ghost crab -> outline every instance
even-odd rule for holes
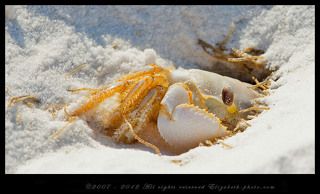
[[[187,70],[182,68],[164,67],[154,64],[150,64],[147,69],[126,75],[117,80],[115,84],[106,87],[94,89],[88,88],[82,88],[69,90],[73,92],[85,91],[89,93],[88,97],[79,102],[69,106],[65,111],[68,118],[69,122],[74,121],[77,116],[93,124],[105,134],[112,137],[117,142],[121,142],[129,144],[137,141],[155,150],[155,152],[160,153],[159,147],[166,149],[174,153],[182,153],[205,142],[225,138],[245,129],[248,125],[246,121],[250,115],[257,115],[260,111],[269,108],[262,106],[258,106],[257,98],[262,95],[251,87],[253,86],[235,79],[223,76],[214,73],[196,69],[191,69]]]

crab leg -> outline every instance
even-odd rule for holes
[[[143,71],[141,71],[127,75],[124,76],[117,80],[120,81],[124,81],[131,80],[139,78],[143,76],[149,76],[159,72],[163,70],[162,68],[154,64],[152,64],[148,65],[152,67],[152,69]]]
[[[137,135],[132,126],[125,118],[125,122],[128,124],[130,131],[136,140],[148,147],[153,149],[156,153],[156,154],[161,155],[160,149],[156,146],[148,142],[147,142]]]
[[[120,107],[120,111],[123,118],[128,116],[130,123],[135,129],[137,131],[141,129],[141,123],[149,121],[149,116],[153,114],[157,109],[156,104],[159,106],[161,100],[169,84],[167,78],[161,75],[154,75],[153,77],[147,76],[142,80],[137,83],[133,88],[130,88],[129,92],[125,97]],[[127,134],[126,131],[128,131],[128,127],[123,127],[123,124],[116,132],[116,134],[121,134],[115,136],[118,141],[122,139],[123,141],[122,135]],[[125,141],[132,142],[132,137],[130,134]]]
[[[123,84],[117,85],[113,87],[108,89],[102,90],[93,95],[88,99],[86,103],[85,103],[81,106],[75,110],[71,113],[68,115],[74,116],[78,116],[85,112],[86,112],[96,106],[107,98],[113,95],[117,92],[121,92],[126,88],[127,82],[126,82]]]
[[[117,141],[119,141],[127,143],[131,143],[135,142],[132,140],[136,139],[140,142],[136,137],[136,136],[140,134],[138,133],[143,130],[150,121],[157,117],[157,110],[159,109],[160,103],[161,100],[164,95],[165,91],[161,86],[158,86],[151,90],[136,109],[128,114],[127,116],[124,116],[124,120],[127,120],[128,122],[122,124],[115,132],[113,136],[113,138]],[[134,128],[134,133],[132,133],[130,127]],[[127,124],[130,123],[130,125]]]
[[[102,89],[88,88],[77,88],[75,89],[67,89],[68,92],[76,93],[82,91],[87,91],[92,95],[97,94],[95,93],[100,92],[98,91]]]
[[[135,104],[136,100],[141,99],[141,95],[146,93],[147,90],[151,85],[153,78],[149,76],[147,76],[139,82],[136,80],[141,77],[149,74],[153,74],[162,70],[158,66],[152,65],[150,66],[154,67],[150,70],[136,73],[128,76],[124,76],[119,80],[119,84],[110,88],[104,89],[96,89],[82,88],[74,90],[70,90],[72,91],[91,90],[91,97],[81,106],[70,114],[72,116],[78,116],[84,113],[93,108],[106,99],[110,97],[116,93],[120,93],[124,92],[126,97],[124,101],[122,106],[122,110],[127,110],[127,112],[133,109],[127,109],[128,107],[132,107],[132,104]]]

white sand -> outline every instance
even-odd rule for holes
[[[315,6],[132,6],[10,6],[6,6],[5,42],[6,107],[10,97],[31,94],[40,98],[41,104],[33,109],[21,104],[6,109],[5,137],[5,157],[6,173],[315,173],[315,61]],[[198,147],[178,156],[158,156],[142,145],[118,145],[110,140],[96,136],[84,121],[78,120],[56,141],[49,138],[53,132],[64,125],[62,110],[54,120],[49,112],[44,110],[48,104],[75,102],[79,96],[68,93],[65,89],[80,87],[97,87],[110,81],[119,75],[138,69],[151,62],[166,65],[173,63],[177,66],[188,67],[207,67],[211,64],[201,48],[196,43],[198,37],[213,44],[221,40],[228,30],[231,21],[236,24],[236,32],[228,46],[242,48],[253,46],[266,50],[265,55],[272,67],[280,67],[276,75],[281,77],[272,85],[271,95],[265,98],[271,109],[250,122],[251,126],[244,132],[226,140],[234,148],[226,149],[219,145],[210,147]],[[80,64],[87,64],[84,69],[70,77],[65,78],[65,73]],[[173,164],[170,160],[182,160],[182,165]]]

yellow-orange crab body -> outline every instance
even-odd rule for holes
[[[171,69],[150,64],[149,69],[126,75],[121,78],[112,86],[106,88],[96,89],[91,89],[89,97],[81,102],[68,107],[68,112],[69,116],[75,116],[83,118],[94,125],[119,142],[132,143],[136,141],[148,143],[147,141],[162,144],[166,144],[173,150],[180,152],[199,145],[202,141],[226,136],[230,134],[232,130],[239,127],[239,123],[247,114],[240,111],[254,106],[253,101],[260,94],[249,88],[249,84],[241,82],[232,78],[226,77],[213,73],[196,69],[186,70],[181,68],[177,69]],[[153,123],[156,127],[156,130],[147,130]],[[148,139],[143,140],[139,137],[144,137]],[[150,140],[155,137],[159,140]]]

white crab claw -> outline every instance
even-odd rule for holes
[[[209,113],[205,110],[191,104],[192,99],[189,92],[182,84],[178,83],[170,86],[165,96],[161,102],[161,109],[159,113],[158,120],[158,128],[161,135],[166,142],[177,149],[181,150],[188,149],[198,146],[200,142],[211,138],[224,136],[228,133],[225,128],[220,124],[220,120],[213,114]]]

